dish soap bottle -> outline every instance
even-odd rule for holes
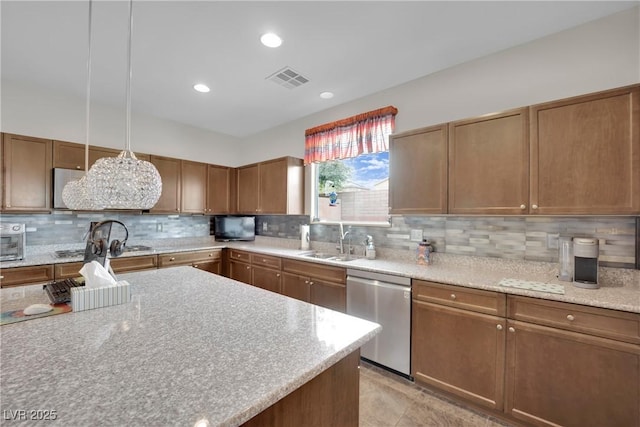
[[[375,259],[376,255],[376,252],[372,236],[368,235],[366,236],[365,247],[365,257],[368,259]]]
[[[429,265],[431,262],[431,253],[433,250],[430,240],[424,239],[418,244],[417,251],[416,259],[418,265]]]

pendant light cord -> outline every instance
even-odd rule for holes
[[[86,100],[86,116],[85,133],[86,131],[85,140],[85,161],[84,166],[85,176],[89,169],[89,140],[90,118],[90,104],[91,82],[91,62],[92,54],[91,56],[92,36],[92,0],[89,0],[89,6],[88,11],[89,15],[88,24],[88,45],[87,68],[87,77]]]
[[[128,72],[126,90],[126,120],[125,149],[127,152],[131,152],[130,145],[130,133],[131,111],[131,91],[132,69],[131,61],[132,51],[132,44],[133,20],[133,0],[129,0],[129,26],[128,49]]]

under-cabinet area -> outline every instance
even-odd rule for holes
[[[462,398],[466,401],[528,424],[543,426],[636,426],[640,424],[640,314],[585,306],[414,280],[413,309],[413,375],[417,381]]]

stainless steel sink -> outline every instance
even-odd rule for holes
[[[314,253],[303,254],[303,256],[311,258],[322,259],[330,261],[337,261],[344,262],[353,261],[359,258],[352,255],[336,255],[325,253],[319,252]]]

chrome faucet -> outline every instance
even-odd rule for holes
[[[339,225],[340,230],[340,234],[337,248],[340,252],[340,254],[345,254],[344,247],[344,240],[347,236],[349,237],[348,250],[347,254],[351,254],[351,226],[349,226],[347,231],[345,233],[344,231],[342,222],[340,222]]]

